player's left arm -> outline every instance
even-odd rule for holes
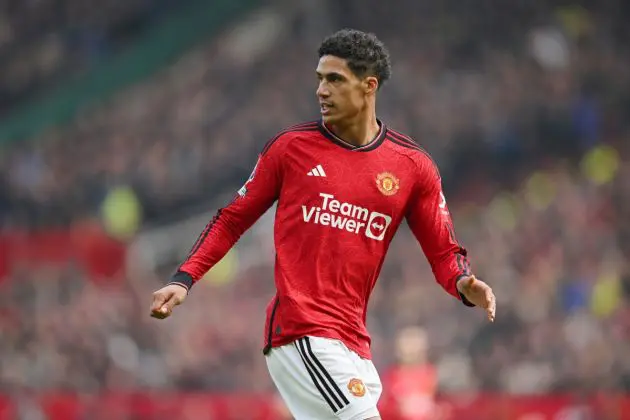
[[[441,177],[436,166],[427,158],[427,162],[423,162],[418,166],[417,182],[409,204],[406,219],[413,233],[422,247],[424,253],[428,260],[437,281],[448,293],[459,299],[467,306],[478,306],[486,310],[490,321],[494,320],[496,309],[495,297],[491,288],[484,282],[476,278],[471,271],[466,249],[459,244],[456,238],[452,221],[442,189]]]

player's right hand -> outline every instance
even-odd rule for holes
[[[174,284],[170,284],[152,293],[153,298],[151,306],[151,317],[159,319],[164,319],[171,315],[174,307],[181,304],[188,294],[188,290],[182,285]]]

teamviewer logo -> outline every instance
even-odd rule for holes
[[[365,231],[365,235],[369,238],[380,241],[384,239],[386,231],[390,224],[393,219],[389,216],[381,213],[375,212],[371,212]]]
[[[312,223],[325,228],[331,228],[357,235],[362,235],[364,232],[366,237],[378,241],[382,241],[393,217],[377,212],[370,212],[369,208],[336,199],[333,194],[319,193],[320,200],[322,201],[307,205],[302,205],[302,218],[305,223]]]

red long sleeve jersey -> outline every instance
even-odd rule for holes
[[[219,211],[200,236],[189,255],[171,280],[189,287],[221,259],[247,229],[277,201],[274,232],[276,254],[275,269],[276,295],[268,305],[264,338],[266,351],[308,335],[339,339],[363,358],[370,358],[370,339],[366,326],[367,303],[380,271],[389,245],[404,218],[423,249],[438,283],[451,295],[461,300],[455,284],[458,278],[470,273],[465,249],[457,243],[436,166],[427,153],[408,137],[388,128],[380,121],[380,132],[372,142],[362,147],[352,146],[337,137],[321,122],[304,123],[281,132],[264,147],[252,174],[231,203]]]

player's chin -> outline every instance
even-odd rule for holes
[[[339,119],[338,115],[335,115],[335,113],[329,111],[327,112],[323,112],[321,113],[322,121],[327,124],[331,124],[331,125],[338,121]]]

